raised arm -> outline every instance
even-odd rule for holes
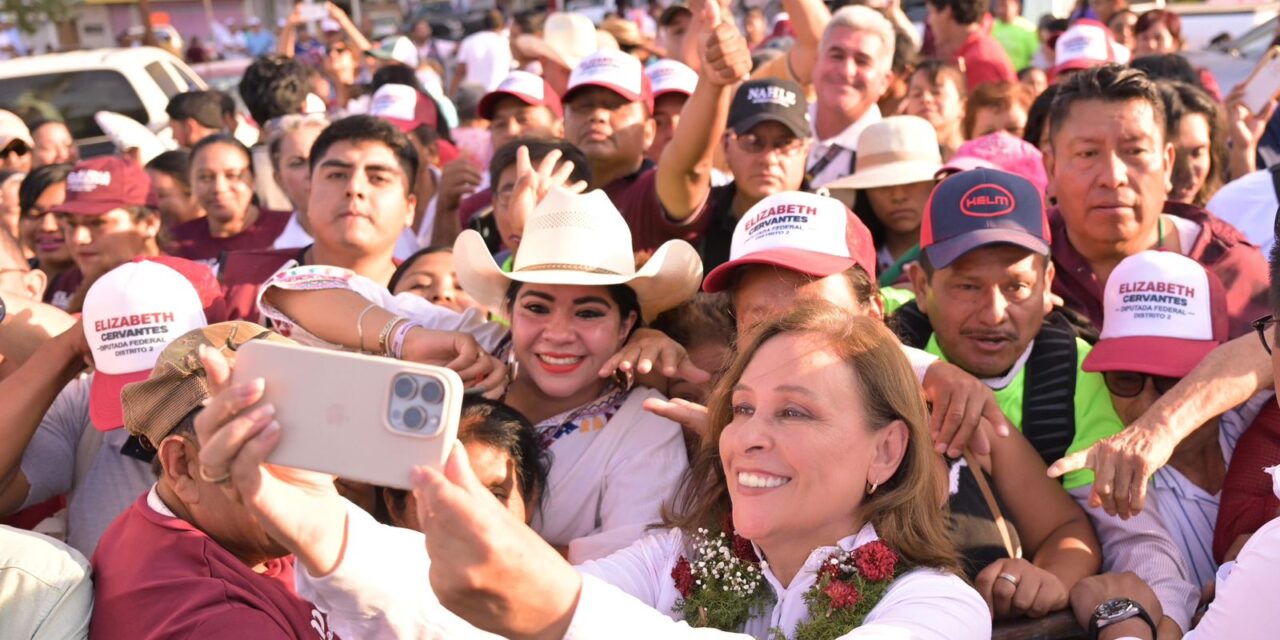
[[[1275,384],[1271,360],[1255,334],[1247,334],[1222,345],[1209,354],[1191,373],[1156,401],[1140,418],[1118,434],[1099,441],[1089,448],[1064,457],[1050,466],[1048,472],[1051,477],[1059,477],[1071,471],[1088,468],[1097,473],[1089,503],[1102,507],[1109,514],[1127,517],[1140,512],[1144,508],[1148,477],[1167,462],[1178,443],[1209,420],[1243,403],[1256,393]]]
[[[806,85],[812,83],[812,72],[818,56],[821,38],[827,24],[831,18],[831,12],[822,0],[782,0],[784,10],[788,12],[792,28],[796,35],[795,42],[785,56],[790,71],[801,85]]]
[[[675,133],[658,163],[656,181],[658,196],[669,216],[676,220],[685,220],[704,204],[710,191],[710,176],[715,148],[724,132],[726,120],[736,84],[750,72],[750,52],[731,19],[724,19],[716,1],[701,0],[697,3],[692,32],[707,35],[698,45],[700,64],[699,79],[694,91],[686,103]]]
[[[353,52],[357,59],[361,59],[364,53],[374,48],[372,44],[356,26],[342,8],[330,2],[326,2],[325,5],[331,19],[338,23],[346,39],[355,50]]]

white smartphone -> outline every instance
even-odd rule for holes
[[[319,4],[312,2],[306,1],[301,3],[300,16],[305,22],[319,22],[329,17],[327,8],[323,4]]]
[[[445,368],[360,354],[252,340],[237,351],[232,379],[236,384],[259,378],[265,379],[265,402],[273,403],[281,430],[281,440],[267,459],[273,464],[317,471],[376,485],[411,490],[411,471],[414,466],[442,467],[456,436],[463,395],[463,384],[455,372]]]
[[[1274,46],[1266,52],[1245,82],[1245,87],[1242,102],[1254,115],[1263,113],[1268,103],[1280,93],[1280,46]]]

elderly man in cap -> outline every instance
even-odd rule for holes
[[[0,397],[24,399],[0,404],[0,513],[6,515],[57,496],[68,495],[68,543],[90,557],[107,525],[150,486],[150,452],[121,428],[123,424],[120,390],[125,384],[145,378],[166,344],[184,332],[207,325],[207,318],[222,319],[225,311],[218,284],[208,267],[176,258],[155,258],[127,263],[99,278],[88,291],[80,324],[41,345],[21,368],[0,382]],[[95,365],[93,374],[80,375],[86,361]]]
[[[250,322],[226,322],[188,331],[163,350],[148,378],[125,387],[122,394],[125,429],[155,452],[155,483],[131,504],[104,534],[94,556],[95,608],[90,630],[93,637],[102,639],[157,637],[307,639],[332,637],[323,614],[294,591],[293,559],[222,485],[227,478],[210,477],[199,462],[200,445],[193,422],[202,411],[220,411],[221,407],[204,408],[212,388],[225,384],[229,371],[206,371],[199,356],[202,350],[218,351],[230,359],[241,345],[251,340],[289,341]],[[260,410],[252,416],[264,426],[272,424],[270,411]]]
[[[1050,237],[1041,195],[1027,179],[997,170],[980,168],[957,173],[938,184],[924,212],[921,234],[921,258],[908,269],[917,300],[901,307],[895,316],[897,332],[906,344],[923,348],[963,368],[992,388],[1002,410],[1048,464],[1066,454],[1082,450],[1123,428],[1101,374],[1082,371],[1081,365],[1092,349],[1065,315],[1054,310],[1050,290],[1056,271],[1049,257]],[[1103,547],[1105,568],[1110,571],[1134,571],[1156,590],[1169,624],[1186,630],[1200,591],[1188,578],[1186,563],[1156,514],[1145,514],[1142,519],[1122,520],[1089,503],[1090,472],[1078,470],[1064,477],[1063,485],[1090,516]]]

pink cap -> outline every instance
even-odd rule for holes
[[[857,216],[836,199],[798,191],[789,191],[768,196],[749,209],[738,222],[732,237],[729,261],[712,270],[706,277],[702,287],[708,292],[718,292],[730,287],[733,275],[740,267],[753,264],[770,265],[820,278],[843,272],[858,264],[874,279],[876,264],[875,250],[870,232]]]
[[[66,200],[55,208],[57,212],[78,215],[102,215],[116,209],[147,205],[151,181],[145,170],[138,164],[119,156],[100,156],[78,162],[67,176]]]
[[[997,131],[963,143],[956,151],[952,158],[939,170],[939,175],[947,175],[951,173],[979,168],[997,169],[1023,177],[1032,183],[1043,197],[1046,192],[1048,180],[1043,163],[1042,153],[1033,145],[1004,131]]]
[[[420,126],[436,127],[438,115],[435,103],[428,97],[411,86],[399,84],[385,84],[374,93],[370,104],[369,115],[380,117],[390,122],[403,132],[408,133]]]
[[[617,50],[606,49],[597,51],[586,57],[573,69],[563,99],[566,102],[570,101],[575,91],[585,87],[596,86],[611,90],[631,102],[643,102],[652,114],[654,99],[650,80],[644,72],[640,61],[635,57]]]
[[[563,109],[560,97],[548,82],[539,76],[525,71],[516,70],[510,72],[506,78],[492,91],[484,95],[478,103],[478,115],[486,119],[492,119],[494,109],[498,100],[505,96],[511,96],[531,106],[544,106],[551,110],[558,118],[563,116]]]
[[[1217,276],[1194,260],[1173,252],[1159,251],[1144,251],[1123,259],[1108,278],[1103,299],[1104,319],[1100,339],[1083,362],[1082,368],[1087,371],[1130,371],[1176,378],[1185,377],[1212,350],[1229,339],[1229,321],[1223,284]]]

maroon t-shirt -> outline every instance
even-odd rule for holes
[[[956,55],[962,62],[968,91],[972,92],[980,85],[985,83],[1000,82],[1018,83],[1015,71],[1007,53],[995,38],[982,29],[971,32]]]
[[[224,252],[271,248],[276,238],[282,233],[292,214],[289,212],[260,209],[259,215],[254,224],[235,235],[224,238],[215,238],[211,235],[207,220],[203,218],[188,221],[171,228],[168,233],[169,241],[166,247],[169,255],[212,264],[216,262]]]
[[[304,248],[278,249],[265,249],[229,252],[222,257],[219,265],[218,274],[228,310],[229,320],[244,320],[265,325],[257,305],[258,293],[262,285],[284,265],[292,259],[300,263],[309,246]]]
[[[1217,562],[1222,563],[1225,555],[1240,534],[1251,534],[1276,516],[1280,503],[1273,490],[1271,476],[1263,472],[1264,468],[1280,464],[1280,409],[1275,402],[1269,401],[1238,441],[1223,482],[1213,544],[1213,555]]]
[[[631,228],[634,252],[651,253],[668,240],[681,239],[697,244],[699,236],[707,225],[706,204],[683,221],[674,221],[665,212],[656,191],[656,170],[648,161],[635,173],[615,180],[602,188]]]
[[[325,615],[295,593],[293,557],[270,560],[264,573],[256,572],[187,521],[159,514],[148,505],[145,493],[106,530],[93,556],[95,599],[89,635],[97,640],[137,640],[171,638],[199,638],[203,640],[288,639],[326,639],[331,637]]]
[[[1216,274],[1224,284],[1231,338],[1252,332],[1251,322],[1270,312],[1268,300],[1269,271],[1267,262],[1256,247],[1248,242],[1240,231],[1204,210],[1190,205],[1167,202],[1163,212],[1187,219],[1201,225],[1200,235],[1185,254]],[[1050,211],[1051,250],[1055,268],[1053,291],[1064,299],[1067,306],[1087,316],[1095,326],[1101,327],[1103,318],[1103,288],[1085,259],[1068,240],[1065,223],[1058,209]]]
[[[42,301],[65,311],[68,310],[70,301],[83,282],[83,275],[77,267],[73,265],[56,276],[47,286]]]
[[[476,192],[461,201],[458,210],[458,215],[460,223],[462,229],[466,229],[474,216],[493,204],[493,193],[490,187]]]

